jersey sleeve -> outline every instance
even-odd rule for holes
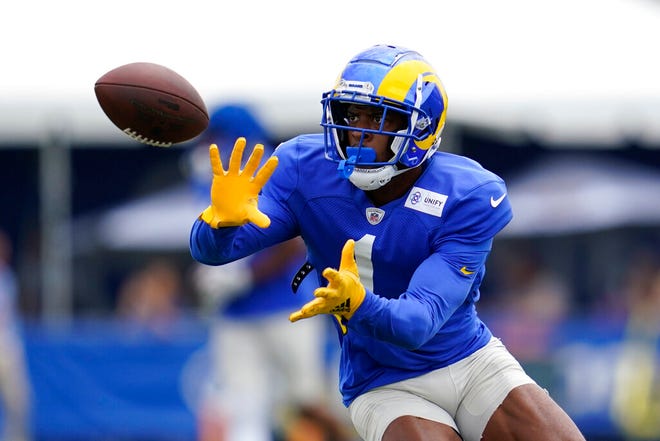
[[[192,258],[201,263],[209,265],[219,265],[233,260],[230,244],[239,227],[227,227],[214,229],[200,219],[196,219],[192,227],[189,242],[190,251]]]
[[[289,199],[297,186],[300,176],[297,157],[296,153],[298,149],[297,139],[295,138],[279,145],[272,154],[278,158],[278,166],[268,182],[261,192],[271,199],[281,201],[285,201]]]
[[[454,203],[448,210],[442,233],[437,240],[437,245],[441,245],[445,248],[453,249],[461,244],[470,244],[483,243],[492,238],[510,222],[513,216],[512,211],[505,184],[502,180],[493,180],[485,183],[473,189]]]

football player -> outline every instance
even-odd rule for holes
[[[493,238],[513,217],[504,181],[469,158],[438,150],[447,112],[447,96],[437,73],[418,52],[400,47],[379,44],[354,56],[342,71],[333,89],[323,94],[322,133],[302,135],[282,143],[260,169],[258,165],[264,150],[257,144],[242,171],[240,165],[247,140],[238,138],[226,171],[213,144],[210,149],[212,167],[211,204],[193,225],[190,245],[193,258],[210,265],[221,265],[300,235],[307,246],[309,263],[320,271],[315,298],[289,317],[292,322],[322,314],[335,318],[341,347],[340,390],[358,434],[367,441],[424,440],[585,440],[572,420],[526,372],[477,315],[476,307]]]

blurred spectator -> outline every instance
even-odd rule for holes
[[[4,232],[0,231],[0,399],[2,400],[3,430],[1,441],[25,441],[31,439],[29,426],[30,398],[31,389],[29,381],[23,346],[19,330],[19,318],[16,306],[18,290],[15,274],[11,266],[12,250],[12,245],[9,238]]]
[[[660,342],[660,263],[655,255],[643,254],[632,261],[623,294],[628,303],[628,316],[626,330],[616,370],[612,403],[612,416],[630,440],[660,440],[660,351],[658,347]]]
[[[309,276],[297,294],[292,293],[291,282],[296,272],[305,261],[305,247],[300,239],[296,238],[231,264],[216,267],[197,264],[191,275],[205,309],[212,311],[213,321],[209,346],[212,353],[213,369],[212,387],[201,411],[203,441],[217,440],[234,441],[270,441],[281,429],[284,409],[307,403],[317,404],[324,403],[327,379],[325,371],[324,354],[327,336],[324,321],[305,320],[302,328],[290,324],[287,314],[298,309],[311,298],[310,282],[315,283],[315,277]],[[208,205],[212,174],[209,163],[209,144],[217,143],[225,168],[236,138],[245,137],[250,147],[259,142],[265,146],[264,159],[271,155],[275,144],[252,112],[244,105],[224,105],[212,111],[210,125],[190,155],[191,183],[201,202]],[[215,436],[209,426],[215,427]]]
[[[566,281],[544,264],[529,244],[521,243],[508,248],[502,245],[496,274],[498,285],[493,299],[486,299],[485,306],[494,317],[493,326],[510,351],[523,361],[536,361],[544,359],[551,350],[552,337],[558,323],[570,314],[571,300],[571,292]]]
[[[117,304],[117,316],[144,329],[150,330],[156,334],[165,335],[171,330],[172,324],[181,318],[182,276],[178,267],[168,260],[162,259],[155,259],[128,276],[119,289]]]
[[[351,427],[341,423],[325,408],[317,406],[307,405],[303,405],[295,409],[285,428],[283,441],[355,441],[359,439]]]

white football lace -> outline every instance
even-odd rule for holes
[[[162,142],[147,138],[139,134],[135,131],[130,128],[127,128],[122,131],[133,139],[139,142],[149,145],[159,147],[169,147],[174,143],[170,142]]]

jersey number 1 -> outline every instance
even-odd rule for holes
[[[355,257],[358,268],[360,280],[365,288],[373,292],[373,270],[372,253],[375,236],[367,234],[355,242]]]

